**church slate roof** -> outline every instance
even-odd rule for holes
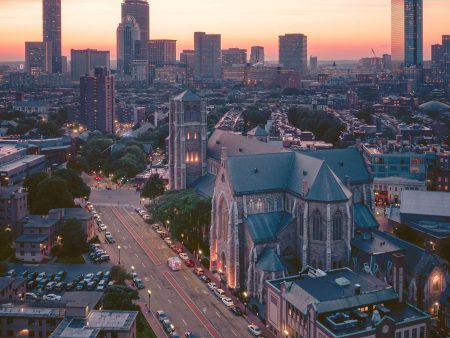
[[[348,176],[350,180],[350,183],[355,184],[370,182],[370,175],[363,158],[360,152],[355,148],[347,148],[343,149],[332,149],[304,151],[302,152],[308,155],[325,161],[332,170],[339,178],[343,182],[345,182],[345,177]]]
[[[320,201],[340,201],[350,199],[351,193],[323,161],[300,153],[290,152],[279,153],[229,157],[227,163],[232,188],[235,194],[245,194],[278,191],[288,191],[298,195],[302,195],[302,189],[304,182],[310,190],[305,199]]]
[[[192,102],[201,101],[201,98],[191,91],[190,90],[186,90],[174,98],[172,99],[176,101]]]
[[[207,174],[202,176],[198,179],[192,184],[192,188],[198,193],[202,196],[208,198],[212,198],[214,193],[214,186],[216,177],[211,174]]]
[[[208,146],[207,155],[219,161],[221,158],[221,152],[223,147],[227,147],[228,156],[275,153],[282,152],[284,148],[277,146],[254,139],[248,138],[244,136],[227,131],[216,129],[210,136],[208,140]]]
[[[285,270],[285,266],[282,261],[278,255],[273,249],[269,247],[265,247],[259,258],[257,263],[256,264],[256,268],[262,270],[266,272],[280,272]]]
[[[355,204],[354,205],[354,221],[357,228],[364,229],[378,229],[379,225],[372,213],[368,208],[367,206],[361,203],[357,203]]]
[[[307,196],[307,200],[320,201],[324,201],[328,202],[348,200],[351,196],[350,192],[337,177],[331,170],[324,161],[315,179],[314,183],[309,192]]]
[[[262,243],[266,242],[275,241],[279,232],[292,222],[293,218],[289,213],[283,212],[272,212],[270,213],[264,213],[249,215],[246,218],[250,235],[252,238],[254,243]]]
[[[268,136],[268,135],[267,131],[263,128],[259,126],[257,126],[248,132],[247,135],[259,137],[264,137]]]

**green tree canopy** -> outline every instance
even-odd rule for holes
[[[88,249],[85,236],[83,232],[82,225],[78,220],[74,219],[70,219],[64,223],[60,234],[62,238],[61,242],[62,244],[62,255],[66,257],[75,257],[79,256],[87,251]]]
[[[111,279],[116,281],[119,284],[124,284],[124,282],[127,278],[128,276],[127,272],[122,266],[116,265],[111,268],[110,275]]]
[[[371,124],[372,122],[372,117],[374,113],[374,109],[371,107],[367,107],[369,108],[364,108],[358,111],[355,116],[359,119],[363,121],[368,124]]]
[[[67,163],[67,168],[74,170],[79,173],[86,172],[89,170],[89,166],[85,158],[79,155],[69,159]]]
[[[55,172],[54,175],[61,178],[65,180],[71,194],[75,198],[89,198],[90,192],[90,188],[82,179],[77,172],[71,169],[60,169]]]
[[[264,111],[259,108],[260,107],[254,106],[250,106],[243,112],[244,126],[244,131],[248,131],[259,125],[265,125],[270,117],[271,115],[269,111]]]
[[[152,199],[154,199],[160,196],[164,193],[165,189],[165,183],[163,179],[158,175],[160,174],[154,174],[149,177],[149,179],[144,186],[141,192],[141,197]]]
[[[14,238],[13,231],[9,228],[0,226],[0,260],[2,260],[8,257],[13,252],[12,245]],[[3,274],[1,273],[0,273],[1,276]]]
[[[36,198],[33,204],[32,214],[46,215],[50,209],[59,208],[69,208],[74,206],[73,197],[70,192],[69,188],[65,180],[61,178],[56,176],[51,177],[47,178],[38,184]]]
[[[108,310],[136,310],[136,305],[132,304],[134,300],[138,300],[139,298],[138,292],[129,288],[125,286],[112,286],[114,287],[107,288],[103,296],[102,301],[103,309]]]
[[[29,211],[34,209],[34,202],[36,201],[36,197],[38,192],[38,185],[43,181],[49,177],[47,173],[42,172],[38,172],[31,175],[25,179],[23,186],[27,191],[28,193],[27,199]]]

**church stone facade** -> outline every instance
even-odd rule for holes
[[[264,300],[264,280],[282,277],[292,273],[297,273],[302,266],[310,265],[324,270],[348,266],[351,252],[350,244],[355,230],[355,218],[362,218],[353,215],[359,210],[369,212],[373,200],[370,192],[371,182],[363,161],[357,150],[346,150],[334,159],[330,153],[312,155],[289,151],[258,139],[234,134],[226,131],[216,130],[206,139],[206,114],[201,98],[187,90],[172,100],[170,106],[169,159],[170,189],[194,188],[203,196],[212,198],[210,237],[210,269],[218,272],[228,287],[247,291],[249,295]]]
[[[190,186],[198,179],[206,173],[207,167],[206,153],[207,141],[207,130],[206,111],[205,106],[200,97],[189,91],[186,91],[171,100],[170,104],[169,121],[169,181],[170,189],[180,190],[185,189]]]

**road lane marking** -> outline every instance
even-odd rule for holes
[[[135,253],[136,258],[139,258],[138,254]]]
[[[220,318],[221,317],[219,313],[216,311],[215,310],[216,315]]]
[[[162,289],[160,285],[159,284],[158,287],[161,291]]]
[[[237,337],[238,337],[238,334],[232,329],[231,328],[232,333]]]
[[[189,278],[185,275],[183,275],[184,279],[187,281],[189,281]]]
[[[172,304],[172,301],[169,299],[166,300],[169,302],[167,303]]]
[[[142,265],[145,269],[147,267],[145,265],[142,261]]]
[[[152,275],[149,276],[153,279],[154,279],[154,276]]]
[[[184,326],[188,326],[186,321],[183,319],[182,318],[182,322],[186,325]]]

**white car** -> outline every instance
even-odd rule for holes
[[[134,281],[139,278],[138,274],[134,272],[133,272],[131,276],[132,276],[132,280]]]
[[[230,298],[226,297],[222,297],[224,298],[221,298],[221,300],[227,307],[231,307],[235,305],[234,304],[233,302]]]
[[[207,284],[209,289],[212,291],[217,288],[217,285],[213,282],[211,282]]]
[[[46,294],[48,295],[44,295],[43,298],[45,300],[55,301],[59,301],[61,300],[61,296],[53,294]]]
[[[99,229],[102,231],[106,231],[107,228],[105,224],[104,225],[103,223],[99,225]]]
[[[85,281],[88,283],[92,281],[94,277],[94,274],[90,273],[91,274],[87,274],[84,278],[84,282]]]
[[[262,334],[262,333],[259,327],[253,324],[249,325],[248,326],[248,331],[254,336],[261,336]]]
[[[189,257],[186,253],[182,252],[179,254],[179,257],[183,260],[188,260],[189,258]]]

